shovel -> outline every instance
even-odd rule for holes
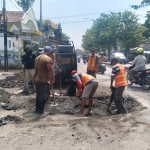
[[[60,97],[62,92],[61,79],[61,71],[60,73]]]
[[[57,105],[55,99],[54,90],[52,84],[50,84],[53,96],[53,98],[54,104],[49,105],[52,106],[57,106],[58,104]]]

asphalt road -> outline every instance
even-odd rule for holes
[[[150,90],[147,91],[145,90],[141,87],[137,85],[133,85],[131,86],[127,86],[125,90],[124,94],[127,95],[131,96],[135,98],[141,103],[148,108],[150,108]],[[107,69],[104,75],[100,74],[97,74],[97,78],[99,82],[99,86],[104,86],[109,87],[110,85],[110,80],[111,70],[111,66],[106,66]],[[79,64],[78,62],[78,71],[81,72],[86,73],[86,68],[87,64],[83,64],[82,60]]]

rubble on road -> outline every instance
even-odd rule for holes
[[[20,111],[21,112],[34,112],[35,108],[35,93],[25,94],[22,90],[16,91],[15,90],[14,94],[10,94],[11,90],[10,87],[17,87],[22,86],[23,82],[23,74],[14,74],[14,76],[5,77],[7,78],[2,80],[0,80],[0,86],[3,87],[3,88],[0,88],[0,110],[1,114],[4,114],[9,111],[9,115],[5,115],[7,116],[0,119],[0,126],[5,125],[11,121],[15,123],[21,123],[22,121],[22,116],[17,117]],[[81,101],[78,97],[72,96],[60,96],[59,94],[59,90],[55,90],[55,98],[57,104],[59,104],[55,107],[52,106],[53,102],[53,98],[49,98],[48,102],[46,104],[45,108],[45,112],[49,114],[50,115],[60,114],[67,115],[72,115],[76,114],[79,110]],[[110,108],[110,112],[108,114],[107,108],[108,110],[108,104],[110,100],[110,95],[104,92],[100,92],[98,91],[103,91],[103,88],[99,87],[101,88],[97,90],[97,94],[94,97],[94,102],[92,110],[94,115],[91,117],[104,117],[109,115],[113,115],[113,113],[116,109],[115,105],[113,102]],[[135,111],[140,111],[146,108],[135,99],[130,96],[125,96],[124,99],[124,104],[129,113],[131,113]],[[85,108],[85,112],[87,111],[88,107],[88,99],[86,102]],[[65,93],[65,90],[62,90],[62,93]],[[12,112],[16,114],[16,115],[12,115]]]
[[[23,73],[15,73],[11,75],[7,75],[5,79],[1,78],[3,79],[0,78],[0,87],[4,88],[8,88],[21,87],[25,84],[24,83]]]

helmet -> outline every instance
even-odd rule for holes
[[[144,53],[144,49],[142,48],[138,48],[136,52],[138,53],[136,54],[143,54]]]
[[[77,70],[73,70],[71,73],[72,77],[76,72],[77,74]]]
[[[49,46],[47,46],[44,48],[44,52],[48,52],[53,53],[53,49]]]

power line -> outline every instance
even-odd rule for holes
[[[81,20],[83,21],[74,21],[62,22],[60,23],[62,24],[75,23],[83,23],[92,22],[90,21],[85,21]]]
[[[51,19],[55,19],[64,18],[76,17],[88,15],[92,15],[96,14],[105,13],[117,11],[126,10],[131,9],[133,8],[125,8],[123,9],[113,10],[111,11],[99,12],[92,13],[86,14],[73,15],[69,16],[63,16],[55,17],[51,17]]]

